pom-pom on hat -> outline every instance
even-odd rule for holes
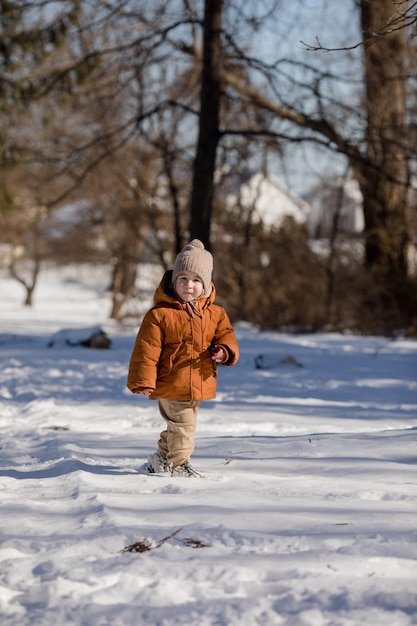
[[[210,293],[213,268],[213,258],[211,253],[205,249],[204,245],[199,239],[194,239],[187,244],[177,256],[174,263],[172,278],[173,285],[176,279],[181,273],[186,271],[193,272],[199,276],[203,283],[204,290],[202,295],[207,295]]]

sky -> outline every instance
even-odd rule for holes
[[[109,321],[110,300],[103,288],[105,275],[82,266],[42,273],[33,308],[22,306],[24,292],[18,283],[0,274],[0,534],[0,618],[2,626],[344,626],[411,626],[417,624],[417,379],[417,340],[332,334],[292,335],[260,331],[244,323],[235,324],[242,354],[237,366],[220,370],[217,398],[201,405],[192,462],[203,478],[176,478],[145,475],[142,465],[154,450],[162,425],[155,402],[130,394],[126,387],[127,367],[139,321],[136,317],[119,324]],[[113,341],[109,350],[94,350],[65,343],[85,336],[100,326]]]

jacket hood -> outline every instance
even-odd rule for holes
[[[160,306],[163,304],[168,304],[180,308],[186,304],[183,301],[179,299],[172,286],[172,270],[168,270],[164,274],[159,285],[155,291],[153,301],[155,306]],[[216,294],[214,283],[212,281],[211,286],[211,291],[209,295],[200,297],[197,301],[201,303],[201,309],[210,304],[214,303]]]

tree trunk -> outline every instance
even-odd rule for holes
[[[219,138],[220,75],[221,71],[221,27],[223,0],[205,0],[203,63],[200,99],[199,131],[197,148],[193,173],[193,181],[191,197],[191,209],[190,238],[200,238],[207,248],[210,249],[210,233],[213,193],[213,183],[217,149]]]
[[[125,232],[115,263],[113,272],[111,290],[112,288],[112,308],[110,314],[111,319],[120,320],[122,313],[122,309],[125,303],[133,296],[136,286],[136,280],[139,254],[141,243],[138,239],[135,231],[129,229],[129,224],[124,225]]]
[[[406,134],[406,105],[405,84],[406,30],[400,29],[380,37],[364,46],[364,61],[366,92],[365,107],[367,118],[367,160],[354,165],[363,196],[365,228],[365,263],[367,267],[380,270],[385,274],[403,276],[407,275],[407,249],[410,237],[409,227],[410,219],[407,202],[408,154],[404,145]],[[361,22],[364,42],[386,25],[394,10],[392,0],[361,0]]]
[[[26,290],[24,302],[24,306],[32,307],[33,303],[33,297],[41,268],[41,258],[39,252],[37,239],[35,233],[35,249],[33,258],[31,261],[32,265],[29,278],[26,280],[23,276],[19,274],[16,268],[14,259],[13,258],[9,266],[9,270],[11,277],[18,281]]]

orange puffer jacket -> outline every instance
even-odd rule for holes
[[[214,303],[215,289],[213,284],[210,296],[197,300],[198,311],[192,311],[190,306],[178,299],[171,286],[172,270],[165,273],[154,295],[154,306],[145,315],[136,339],[130,362],[127,386],[134,394],[149,388],[153,390],[150,398],[161,398],[175,400],[207,400],[215,397],[216,391],[217,366],[211,357],[210,345],[220,344],[227,351],[228,359],[221,365],[235,365],[239,356],[239,348],[233,329],[225,310]]]

